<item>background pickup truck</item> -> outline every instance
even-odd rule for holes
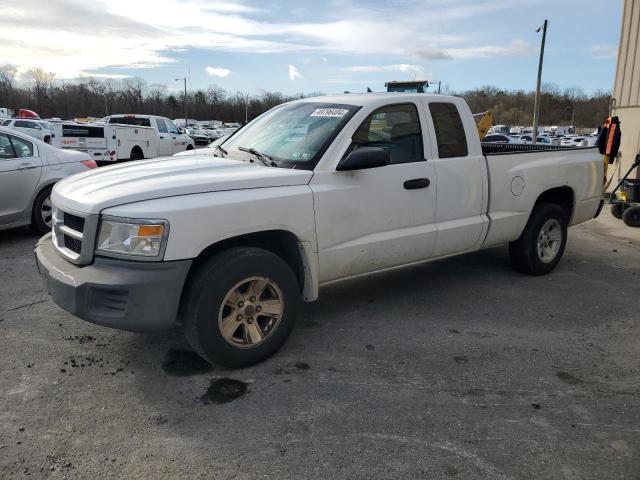
[[[514,268],[536,276],[551,271],[561,258],[567,239],[567,227],[594,218],[602,206],[603,164],[596,150],[526,145],[481,145],[470,109],[462,99],[447,96],[391,93],[309,98],[281,105],[263,114],[210,153],[115,166],[77,175],[58,183],[53,191],[54,231],[40,240],[36,248],[38,267],[55,302],[72,313],[91,322],[126,330],[148,330],[182,325],[192,347],[207,360],[231,366],[246,366],[267,358],[281,346],[293,328],[300,299],[314,301],[322,284],[507,243]]]

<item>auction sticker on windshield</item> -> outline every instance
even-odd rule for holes
[[[315,117],[335,117],[340,118],[345,116],[350,110],[342,109],[320,108],[312,112],[310,116]]]

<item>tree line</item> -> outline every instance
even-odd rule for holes
[[[86,78],[72,81],[56,79],[55,75],[38,68],[30,70],[20,83],[16,81],[16,69],[10,66],[0,67],[0,107],[7,107],[12,109],[27,108],[38,112],[42,118],[58,117],[64,119],[80,117],[98,117],[118,113],[141,113],[165,116],[173,119],[184,117],[185,99],[188,117],[200,120],[220,120],[226,122],[243,122],[246,117],[250,120],[276,105],[296,98],[321,95],[317,93],[288,95],[278,92],[264,92],[252,95],[239,92],[231,93],[213,84],[207,88],[188,91],[185,98],[184,92],[169,91],[166,85],[154,83],[148,84],[141,78],[107,79]],[[574,125],[580,128],[596,127],[608,116],[611,103],[610,92],[598,91],[590,95],[576,87],[562,90],[554,84],[544,84],[541,93],[540,125]],[[522,90],[512,91],[489,86],[457,93],[445,87],[443,92],[465,98],[474,114],[492,109],[495,124],[520,125],[531,125],[535,93]]]

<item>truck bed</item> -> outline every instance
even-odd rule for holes
[[[482,143],[482,149],[487,163],[489,189],[488,213],[491,223],[484,246],[498,245],[511,241],[519,236],[527,223],[531,210],[541,192],[557,189],[565,189],[571,193],[573,214],[569,224],[580,223],[594,217],[602,196],[603,174],[603,162],[596,147],[564,147],[543,145]]]

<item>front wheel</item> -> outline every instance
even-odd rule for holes
[[[31,226],[37,233],[42,234],[50,232],[52,228],[52,221],[53,209],[51,201],[51,195],[52,187],[47,187],[38,194],[34,202],[32,212],[32,219]]]
[[[518,271],[532,275],[543,275],[553,270],[562,257],[567,242],[567,221],[565,212],[558,205],[542,202],[535,206],[523,233],[518,240],[509,244],[509,251],[512,264]]]
[[[230,367],[244,367],[260,362],[274,354],[283,344],[293,329],[300,300],[300,293],[296,277],[287,263],[275,254],[259,248],[237,247],[217,254],[200,266],[189,283],[183,303],[182,310],[186,338],[195,351],[207,361]]]

